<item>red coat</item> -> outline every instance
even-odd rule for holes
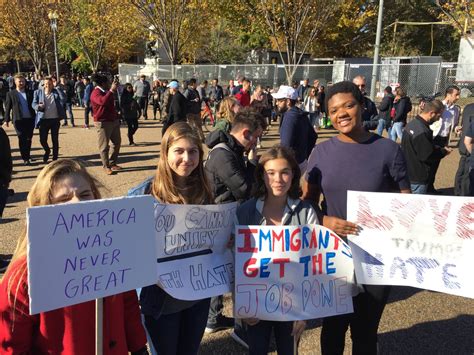
[[[29,315],[29,303],[26,272],[20,283],[16,297],[16,307],[14,313],[12,306],[19,279],[14,280],[13,287],[11,287],[11,303],[7,293],[9,280],[11,280],[13,273],[21,267],[26,269],[26,257],[15,262],[0,282],[0,354],[65,354],[78,355],[95,353],[95,302],[91,301],[35,315]],[[136,292],[131,291],[104,298],[103,355],[127,355],[129,351],[138,351],[146,345],[146,337],[141,321]]]
[[[246,107],[250,106],[251,96],[250,98],[250,93],[245,91],[242,89],[240,89],[239,93],[236,94],[235,97],[239,102],[242,107]]]
[[[95,87],[92,92],[90,100],[92,111],[93,117],[95,122],[114,121],[119,118],[115,108],[114,99],[114,94],[110,91],[103,92],[99,87]]]

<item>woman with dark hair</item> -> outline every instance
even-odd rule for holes
[[[253,198],[241,205],[237,210],[237,216],[238,224],[245,225],[301,225],[318,223],[316,213],[309,203],[299,199],[301,194],[300,181],[300,170],[292,151],[286,147],[275,146],[263,154],[260,159],[255,171],[256,181],[254,188]],[[272,330],[275,334],[278,354],[294,355],[294,343],[298,341],[306,326],[306,321],[266,321],[252,318],[242,320],[248,324],[247,334],[248,338],[249,353],[257,355],[267,354]]]
[[[174,204],[192,204],[196,205],[211,204],[213,200],[211,189],[204,173],[202,143],[196,132],[186,122],[177,122],[169,127],[163,137],[161,144],[161,152],[155,175],[152,179],[147,180],[137,187],[129,191],[129,195],[136,195],[151,194],[159,203]],[[210,298],[193,301],[186,301],[177,299],[168,294],[157,285],[141,288],[140,299],[141,310],[145,319],[145,326],[150,336],[153,345],[160,355],[196,355],[206,326],[210,302]]]
[[[358,226],[347,220],[347,190],[374,192],[394,192],[411,193],[405,158],[399,146],[394,142],[367,131],[362,124],[362,107],[364,99],[358,87],[350,82],[346,81],[337,83],[329,88],[326,98],[326,105],[332,124],[340,134],[315,146],[309,158],[303,197],[316,205],[322,224],[335,232],[344,239],[350,234],[357,234]],[[324,318],[321,336],[322,354],[342,354],[344,350],[345,334],[350,325],[351,331],[353,354],[377,354],[377,330],[390,290],[390,286],[359,285],[365,291],[353,296],[354,313]],[[320,209],[321,195],[325,196]]]
[[[393,102],[393,106],[395,113],[393,118],[393,122],[390,134],[390,138],[395,142],[397,141],[397,138],[402,139],[402,134],[403,128],[407,123],[407,117],[412,108],[411,100],[406,94],[405,90],[398,86],[395,90],[396,95]]]
[[[122,116],[126,122],[128,127],[128,133],[129,145],[135,146],[133,137],[136,132],[138,128],[138,120],[140,109],[138,104],[134,97],[133,87],[130,83],[126,83],[123,91],[120,97],[120,104],[121,108]]]

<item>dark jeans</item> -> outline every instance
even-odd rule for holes
[[[125,117],[125,120],[127,124],[128,128],[128,135],[129,143],[132,144],[134,143],[133,135],[134,135],[138,128],[138,118],[134,117]]]
[[[71,122],[71,125],[74,125],[74,120],[72,108],[72,103],[66,103],[65,106],[65,110],[67,115]],[[67,120],[65,116],[64,120],[64,124],[67,125]]]
[[[26,118],[28,119],[14,120],[14,126],[15,130],[18,137],[19,144],[19,148],[21,156],[24,161],[30,160],[31,156],[30,156],[32,141],[33,134],[35,125],[35,121],[34,118]]]
[[[57,160],[59,151],[59,140],[58,142],[60,123],[60,119],[42,119],[40,122],[39,132],[40,140],[41,145],[45,151],[45,155],[49,156],[51,150],[48,144],[48,135],[51,130],[52,148],[53,156],[53,160]]]
[[[145,315],[145,326],[149,334],[158,355],[190,355],[197,354],[201,340],[203,336],[206,325],[210,301],[210,299],[203,299],[189,308],[176,313],[162,315],[157,319],[151,316]]]
[[[247,330],[249,350],[249,355],[264,355],[268,354],[270,341],[272,330],[274,331],[277,350],[278,355],[293,355],[294,343],[294,339],[292,335],[293,323],[292,321],[278,322],[280,321],[268,321],[260,320],[255,326],[248,326]]]
[[[324,318],[321,336],[321,350],[323,355],[328,355],[343,354],[345,342],[345,334],[349,326],[351,330],[352,346],[352,355],[360,355],[377,354],[377,333],[380,320],[390,292],[391,286],[363,285],[365,292],[361,293],[353,298],[354,313]]]
[[[90,101],[89,101],[85,103],[85,109],[84,113],[85,125],[88,126],[89,124],[89,115],[92,111],[90,104]]]
[[[470,189],[470,171],[469,156],[461,155],[460,158],[458,167],[455,178],[454,188],[454,192],[455,196],[468,196]]]
[[[8,197],[8,188],[5,186],[0,186],[0,218],[2,217],[4,209],[6,205]]]
[[[158,100],[154,100],[153,103],[153,118],[156,119],[157,113],[158,112],[159,114],[160,110],[160,105]]]
[[[137,100],[137,102],[140,108],[140,115],[143,115],[144,119],[147,119],[148,98],[149,97],[138,97]]]
[[[428,192],[433,192],[434,190],[434,184],[436,177],[437,172],[440,164],[441,159],[440,159],[438,160],[437,160],[433,163],[432,168],[430,175],[430,179],[428,185]],[[434,145],[442,147],[446,147],[448,144],[449,138],[447,137],[436,136],[433,140]]]
[[[222,314],[223,304],[223,297],[221,294],[220,296],[216,296],[211,298],[209,312],[207,323],[208,324],[216,324],[217,322],[217,317]]]

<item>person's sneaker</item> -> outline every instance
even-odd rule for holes
[[[240,329],[234,329],[230,335],[232,339],[242,346],[248,350],[249,348],[248,344],[247,343],[247,334],[243,331]]]
[[[111,168],[105,167],[104,168],[104,172],[108,175],[113,175],[114,173]]]
[[[234,325],[234,319],[232,318],[221,315],[219,315],[216,320],[216,322],[212,324],[208,323],[207,324],[205,329],[205,333],[209,334],[211,333],[218,332],[216,331],[232,328]]]
[[[84,125],[83,128],[85,129],[89,129],[89,125]]]
[[[110,168],[113,172],[122,170],[123,168],[120,166],[116,165],[112,165]]]

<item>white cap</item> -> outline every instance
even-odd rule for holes
[[[290,86],[285,85],[281,85],[277,93],[272,93],[272,97],[276,99],[287,99],[296,100],[298,99],[298,95],[295,89]]]

